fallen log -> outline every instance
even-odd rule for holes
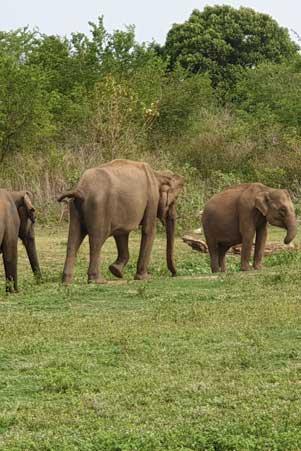
[[[205,241],[201,239],[200,234],[192,233],[187,233],[182,238],[183,242],[190,246],[194,250],[198,251],[202,253],[208,253],[208,249],[207,245]],[[279,243],[267,243],[265,247],[264,255],[270,255],[276,252],[290,250],[299,248],[295,245],[291,244],[287,245]],[[236,245],[229,249],[228,253],[236,255],[241,255],[241,245]],[[253,244],[253,249],[254,251],[255,244]]]

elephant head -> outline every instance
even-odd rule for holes
[[[283,243],[288,244],[295,238],[297,231],[297,226],[295,213],[293,203],[287,190],[279,189],[271,189],[258,194],[255,200],[255,206],[271,225],[272,225],[287,229],[287,233]]]
[[[36,249],[35,236],[34,230],[35,216],[35,209],[32,203],[32,194],[27,191],[12,191],[10,193],[14,201],[17,208],[20,220],[19,237],[22,241],[25,247],[32,270],[35,275],[39,278],[41,277],[41,273]]]
[[[173,276],[177,275],[174,263],[174,242],[175,236],[176,214],[175,201],[182,190],[184,185],[184,178],[169,171],[156,171],[155,174],[159,183],[159,195],[160,193],[157,215],[163,225],[165,225],[167,241],[166,256],[167,262],[167,266]]]

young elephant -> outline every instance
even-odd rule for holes
[[[256,235],[253,269],[260,269],[267,236],[267,223],[286,229],[287,233],[283,243],[289,244],[296,235],[296,219],[293,205],[288,191],[281,189],[273,189],[259,183],[252,183],[233,186],[220,193],[213,196],[205,206],[202,217],[202,222],[210,256],[212,272],[225,271],[225,254],[230,247],[242,243],[241,258],[241,268],[244,272],[250,269],[249,264],[254,236]]]
[[[5,271],[6,283],[6,291],[14,292],[18,290],[17,283],[17,251],[18,237],[21,239],[26,249],[33,273],[40,278],[41,274],[36,250],[34,230],[35,215],[34,214],[35,210],[32,204],[30,192],[24,191],[8,191],[0,188],[0,235],[1,251],[3,255],[3,259]]]
[[[69,202],[70,214],[69,233],[66,258],[63,275],[63,282],[67,284],[72,281],[74,266],[77,252],[85,236],[89,235],[90,255],[90,262],[88,272],[88,282],[104,283],[105,281],[99,272],[99,262],[101,247],[108,237],[113,236],[117,245],[118,256],[115,262],[108,268],[115,276],[122,277],[123,270],[129,259],[128,243],[129,233],[141,226],[142,236],[137,268],[136,279],[142,280],[148,277],[147,273],[155,232],[157,216],[165,224],[167,239],[167,265],[173,276],[176,274],[173,258],[173,254],[176,214],[175,207],[175,201],[183,186],[183,178],[168,171],[155,171],[147,163],[124,160],[115,160],[111,162],[85,171],[75,190],[62,194],[57,201],[67,198],[73,199]]]

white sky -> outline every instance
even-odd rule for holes
[[[203,9],[204,5],[227,4],[235,7],[244,6],[251,7],[258,11],[267,13],[274,17],[281,25],[296,31],[301,35],[301,0],[225,0],[221,1],[185,0],[59,0],[0,0],[0,30],[6,31],[28,25],[32,28],[37,26],[42,33],[51,34],[68,35],[74,31],[79,31],[87,34],[89,30],[88,21],[96,22],[98,16],[103,15],[106,29],[110,31],[117,29],[123,29],[125,25],[135,24],[136,28],[136,37],[138,41],[150,41],[154,38],[158,42],[163,43],[167,33],[173,23],[181,23],[188,18],[193,9]]]

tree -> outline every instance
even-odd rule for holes
[[[168,33],[164,50],[165,54],[169,59],[172,68],[177,62],[194,73],[203,72],[209,72],[214,85],[224,83],[232,85],[246,68],[252,68],[263,62],[270,62],[279,63],[285,59],[287,60],[297,54],[298,46],[290,39],[287,29],[280,27],[276,21],[269,16],[244,7],[237,9],[230,6],[221,6],[205,7],[203,11],[194,10],[188,20],[182,24],[175,24]]]
[[[237,85],[235,89],[232,93],[232,102],[237,111],[244,120],[251,121],[261,128],[265,125],[269,125],[279,123],[283,127],[290,130],[293,134],[300,135],[301,127],[301,106],[300,102],[301,92],[301,76],[300,57],[297,61],[291,64],[279,64],[265,63],[260,65],[254,69],[247,70],[244,77]]]
[[[155,130],[159,135],[159,139],[162,139],[162,136],[168,137],[177,138],[194,126],[195,122],[199,121],[200,112],[206,108],[210,108],[213,104],[211,83],[209,77],[203,74],[192,75],[178,65],[176,68],[161,81],[161,94],[158,103],[158,117],[155,126]]]
[[[0,35],[0,160],[2,161],[4,157],[12,152],[23,148],[30,149],[40,148],[41,143],[55,131],[51,124],[51,116],[48,110],[47,103],[48,100],[45,88],[46,82],[43,74],[38,67],[27,65],[27,59],[28,55],[32,50],[34,46],[34,34],[25,29],[7,33],[2,32]]]

